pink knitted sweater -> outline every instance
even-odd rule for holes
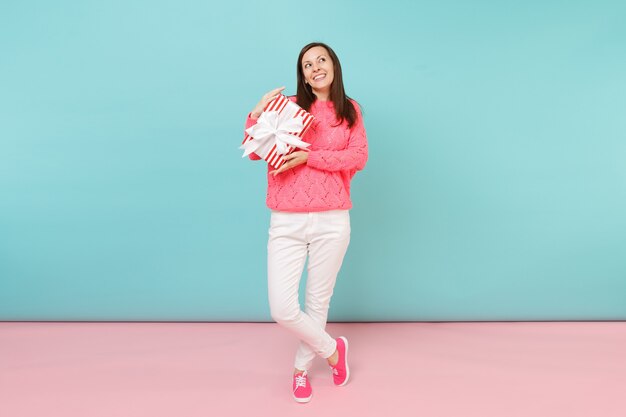
[[[352,101],[357,113],[357,120],[352,128],[348,128],[346,120],[338,127],[334,107],[331,101],[317,101],[313,103],[309,112],[316,117],[302,139],[310,144],[307,162],[274,176],[269,174],[273,168],[268,164],[268,183],[266,204],[270,209],[291,212],[311,212],[341,209],[350,209],[352,205],[350,198],[350,182],[356,172],[364,168],[368,157],[368,144],[360,110],[356,102]],[[249,114],[244,128],[257,124],[255,119],[251,119]],[[250,159],[256,160],[261,159],[252,152]],[[288,98],[295,102],[295,97]]]

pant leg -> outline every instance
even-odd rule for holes
[[[335,340],[327,334],[321,326],[307,314],[301,310],[298,298],[298,289],[307,254],[308,242],[308,236],[312,228],[312,213],[296,213],[272,212],[268,244],[268,295],[272,319],[292,332],[298,338],[309,345],[314,353],[326,358],[332,355],[336,348]]]
[[[325,330],[330,303],[337,277],[350,241],[350,219],[348,210],[333,211],[316,213],[316,220],[309,246],[308,272],[306,288],[305,311],[321,328]],[[307,370],[311,367],[316,354],[313,348],[306,343],[301,341],[295,357],[295,365],[297,369]]]

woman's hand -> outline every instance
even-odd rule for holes
[[[308,158],[308,151],[296,151],[290,154],[282,156],[286,162],[277,170],[270,171],[270,174],[274,175],[274,177],[278,174],[299,165],[307,162]]]
[[[284,86],[270,91],[264,95],[255,107],[251,112],[251,119],[258,119],[261,114],[268,103],[272,100],[278,96],[285,88]]]

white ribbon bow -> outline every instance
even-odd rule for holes
[[[277,153],[284,155],[287,151],[288,145],[303,149],[307,148],[310,144],[303,141],[298,137],[288,132],[302,131],[304,124],[304,118],[299,116],[285,120],[280,120],[280,113],[277,111],[269,111],[261,114],[256,124],[245,130],[253,139],[240,146],[240,148],[245,150],[242,157],[246,156],[260,148],[269,145],[272,139],[275,139],[276,149]]]

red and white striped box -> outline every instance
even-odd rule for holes
[[[274,111],[279,113],[279,123],[286,121],[293,118],[302,117],[302,129],[298,131],[292,131],[288,133],[302,139],[304,135],[314,120],[314,116],[309,113],[283,95],[280,95],[267,104],[263,111],[264,113]],[[275,138],[259,146],[254,152],[257,155],[268,162],[268,164],[277,169],[281,167],[285,162],[282,154],[278,152]],[[246,132],[242,145],[254,140],[253,136]],[[297,149],[295,146],[287,145],[287,150],[284,155],[292,153]],[[262,114],[259,119],[264,116]]]

